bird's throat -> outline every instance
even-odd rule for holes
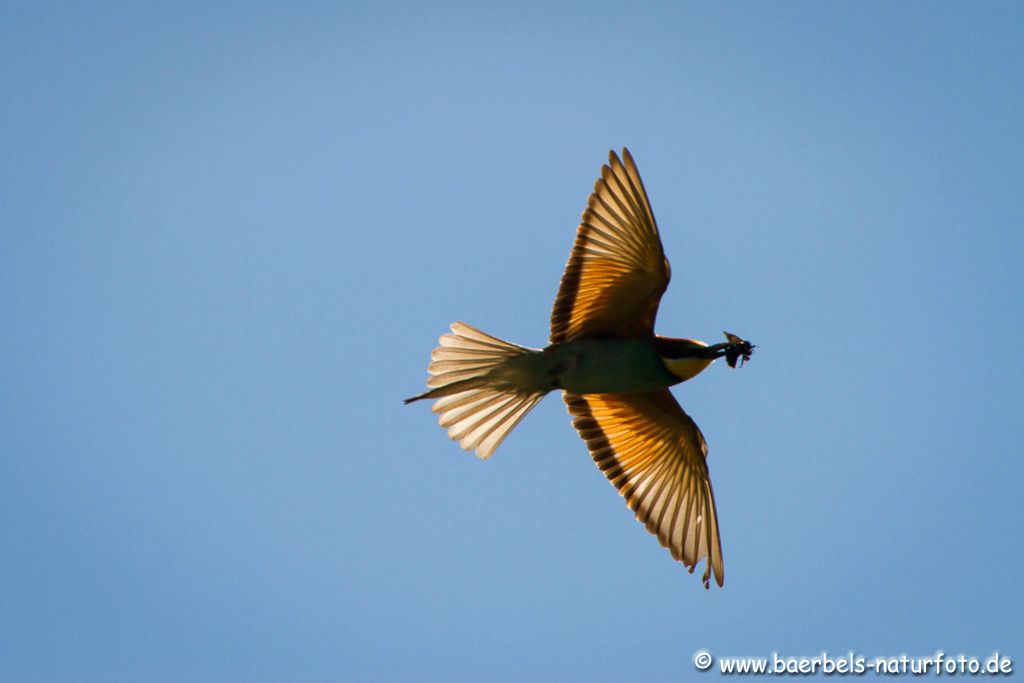
[[[662,360],[668,370],[681,381],[685,381],[695,376],[701,372],[713,362],[714,358],[691,357],[670,358],[662,357]]]

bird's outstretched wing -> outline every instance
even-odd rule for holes
[[[592,336],[638,337],[651,335],[660,299],[669,282],[670,268],[664,254],[656,223],[637,168],[628,150],[624,148],[622,160],[612,151],[584,211],[553,308],[551,323],[551,343]]]
[[[716,509],[706,462],[707,445],[698,427],[682,409],[668,389],[648,393],[564,395],[568,410],[574,417],[573,424],[586,443],[596,463],[623,497],[636,516],[673,556],[692,571],[701,559],[708,558],[703,580],[707,588],[712,571],[718,586],[723,584],[724,572]]]

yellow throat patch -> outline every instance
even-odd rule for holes
[[[700,358],[692,357],[672,358],[662,357],[662,361],[670,372],[681,381],[685,381],[692,378],[697,375],[710,365],[714,359],[710,358]],[[707,344],[698,340],[687,340],[703,346],[707,346]]]

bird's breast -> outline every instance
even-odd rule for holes
[[[556,377],[556,386],[570,392],[579,394],[645,392],[667,387],[678,382],[662,362],[652,342],[644,340],[610,339],[590,339],[565,342],[548,347],[545,353],[549,355],[552,369]]]

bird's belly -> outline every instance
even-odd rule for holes
[[[584,340],[568,342],[549,348],[548,352],[552,354],[557,374],[556,382],[558,387],[573,393],[618,393],[651,391],[667,387],[679,381],[669,373],[652,345],[640,340]]]

